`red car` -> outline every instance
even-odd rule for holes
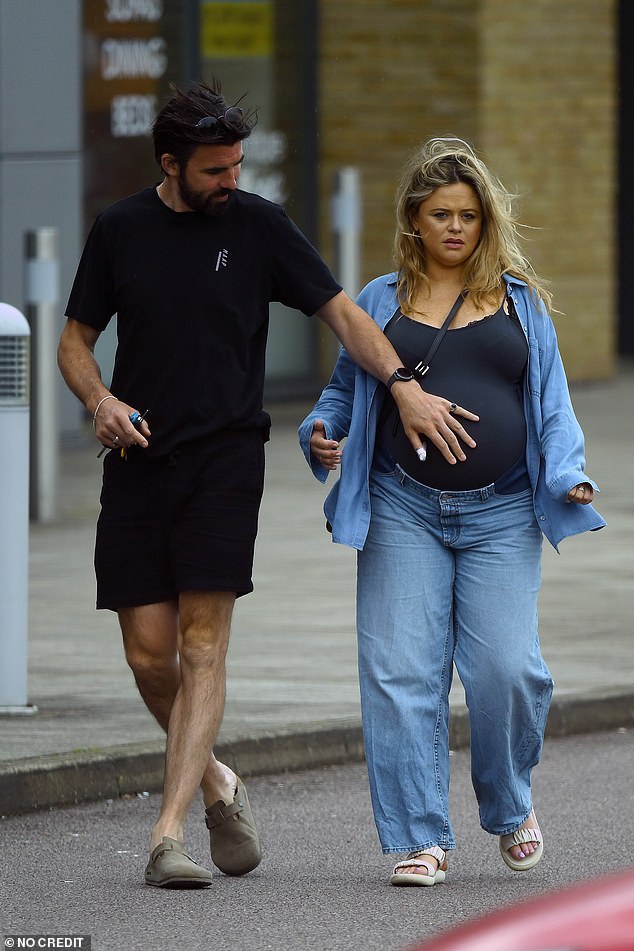
[[[590,880],[559,892],[494,912],[416,946],[410,951],[634,951],[634,869],[617,875]]]

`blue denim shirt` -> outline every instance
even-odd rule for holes
[[[588,482],[598,491],[596,484],[585,474],[584,441],[582,432],[573,410],[553,324],[544,306],[522,280],[504,276],[529,345],[529,358],[525,381],[524,404],[527,432],[526,460],[533,493],[535,517],[542,532],[557,550],[560,541],[566,537],[603,527],[606,523],[592,506],[566,502],[568,490],[582,482]],[[299,427],[300,446],[316,478],[325,483],[329,472],[311,457],[309,442],[314,420],[322,419],[328,439],[347,439],[343,453],[340,478],[326,498],[324,512],[332,527],[333,541],[361,550],[364,545],[370,521],[369,475],[374,453],[377,424],[384,393],[377,379],[360,369],[342,348],[331,378],[312,411]],[[362,290],[357,302],[383,329],[397,308],[396,272],[375,279]]]

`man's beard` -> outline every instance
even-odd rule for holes
[[[195,211],[211,217],[220,216],[225,214],[231,203],[233,192],[231,189],[220,189],[210,194],[193,190],[188,185],[181,170],[178,179],[179,191],[182,199],[188,207]],[[217,201],[216,199],[227,196],[226,201]]]

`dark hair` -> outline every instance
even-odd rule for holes
[[[185,166],[197,145],[231,145],[248,138],[257,120],[256,110],[250,110],[245,113],[236,105],[230,108],[223,97],[220,82],[214,78],[210,86],[201,81],[192,84],[186,92],[171,84],[172,97],[156,116],[152,129],[155,157],[160,167],[162,154],[172,154],[180,166]],[[219,120],[212,126],[199,127],[198,123],[210,117]],[[232,111],[230,117],[225,118],[228,108]]]

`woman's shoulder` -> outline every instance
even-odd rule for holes
[[[396,294],[397,272],[391,272],[379,276],[367,283],[360,293],[358,300],[365,303],[370,304],[378,302],[387,290],[391,293]]]
[[[538,291],[525,280],[514,275],[504,274],[503,277],[508,292],[516,302],[519,302],[525,306],[527,312],[531,313],[534,318],[548,318],[549,316],[545,303]]]
[[[389,285],[396,285],[398,277],[398,274],[395,270],[378,276],[373,279],[364,286],[364,291],[378,288],[382,289]]]

